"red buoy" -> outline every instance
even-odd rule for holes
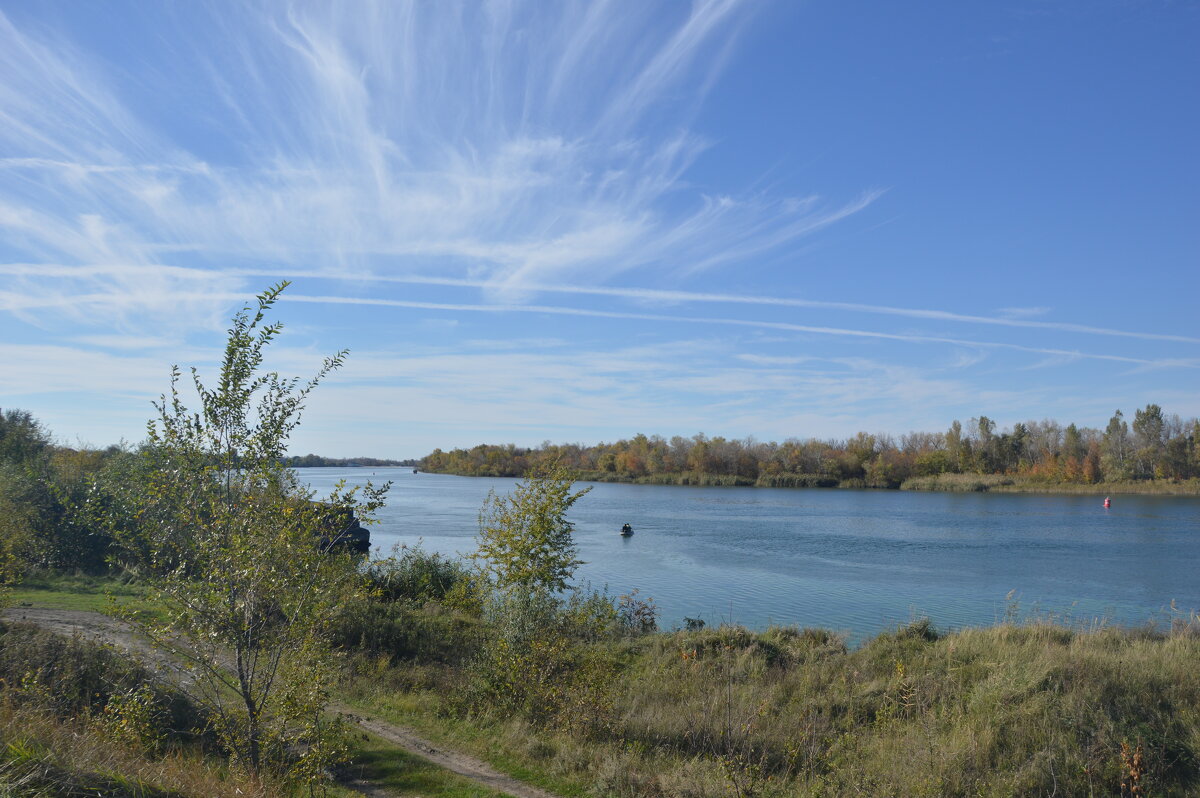
[[[1104,500],[1103,505],[1106,509],[1111,507],[1111,501],[1109,497],[1106,497]]]

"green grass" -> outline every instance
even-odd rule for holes
[[[372,735],[361,733],[352,748],[352,764],[343,769],[343,774],[353,779],[364,781],[404,798],[420,796],[424,798],[501,798],[504,794],[477,785],[421,758],[407,753]],[[346,796],[360,794],[346,789]]]
[[[365,781],[401,796],[424,796],[428,798],[497,798],[503,794],[473,784],[467,780],[370,735],[360,734],[353,744],[353,764],[345,770],[348,776]],[[144,592],[137,584],[117,576],[103,576],[39,572],[29,576],[13,590],[11,606],[17,609],[21,607],[106,612],[112,608],[110,596],[119,603],[135,602],[142,598]],[[71,767],[86,768],[93,764],[95,751],[90,750],[74,754],[68,751],[54,756],[69,762],[74,758],[82,760]],[[58,774],[59,784],[99,783],[94,776],[81,771],[73,776],[65,771]],[[17,773],[17,764],[0,758],[0,782],[5,771],[11,775]],[[349,788],[332,786],[331,794],[348,798],[362,794]],[[147,796],[155,795],[152,787],[143,786],[134,789],[144,789]],[[53,786],[54,782],[47,775],[40,783]],[[422,731],[434,732],[436,726],[425,726]],[[31,764],[22,773],[34,772]],[[409,717],[425,717],[419,711]],[[131,762],[131,754],[120,761]],[[54,729],[56,742],[61,736]],[[0,798],[8,798],[1,790]]]
[[[341,695],[345,702],[358,711],[389,722],[411,728],[433,743],[468,753],[488,763],[498,771],[567,798],[588,795],[587,782],[547,769],[537,756],[523,755],[522,746],[528,744],[540,749],[540,742],[520,731],[514,741],[512,730],[500,730],[486,718],[467,719],[455,717],[443,711],[447,684],[412,685],[409,666],[402,665],[389,673],[378,675],[374,679],[360,678],[350,683]]]
[[[879,635],[852,650],[834,633],[820,630],[718,628],[658,634],[609,643],[623,670],[612,686],[609,714],[586,738],[478,706],[467,713],[461,697],[469,679],[469,655],[454,661],[387,660],[382,654],[358,660],[359,672],[340,689],[345,702],[361,713],[413,728],[438,745],[471,753],[505,773],[567,797],[597,794],[715,798],[736,794],[761,796],[878,794],[899,795],[1118,795],[1131,766],[1123,748],[1143,751],[1142,783],[1157,797],[1200,793],[1200,619],[1180,617],[1172,630],[1071,628],[1037,619],[939,635],[927,621]],[[459,778],[370,736],[356,740],[354,775],[404,796],[491,796]],[[136,596],[136,587],[75,577],[28,583],[20,588],[44,602],[102,596],[105,588]],[[423,633],[433,635],[448,625],[432,625]]]
[[[121,577],[106,575],[102,576],[38,572],[27,577],[10,592],[10,606],[19,607],[105,612],[111,608],[109,596],[119,604],[139,599],[144,594],[137,584]]]

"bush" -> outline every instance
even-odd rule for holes
[[[334,625],[331,638],[336,646],[352,653],[392,659],[417,660],[459,665],[471,660],[478,652],[482,633],[478,619],[433,602],[422,604],[409,600],[388,601],[369,600],[356,602],[348,607]]]
[[[403,545],[394,548],[391,557],[372,561],[366,568],[365,575],[371,592],[381,600],[389,602],[404,600],[421,602],[466,596],[473,592],[476,580],[472,571],[459,559],[426,552],[419,543],[411,547]]]
[[[612,635],[619,622],[613,603],[604,593],[576,591],[565,601],[544,591],[496,591],[484,609],[489,628],[479,655],[471,664],[472,683],[466,704],[474,711],[520,711],[535,725],[568,728],[590,734],[612,723],[612,694],[616,665],[611,651],[599,641]]]
[[[205,718],[181,693],[157,683],[151,671],[127,653],[78,637],[64,637],[28,624],[0,624],[0,683],[6,686],[2,692],[7,700],[32,705],[63,718],[88,716],[133,719],[133,702],[140,702],[143,718],[141,731],[147,738],[164,736],[193,737],[193,731],[205,726]],[[151,717],[155,720],[153,726],[145,720]]]

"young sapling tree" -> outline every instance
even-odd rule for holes
[[[306,399],[323,378],[343,364],[345,350],[327,359],[307,383],[262,370],[265,350],[283,328],[280,323],[263,324],[266,314],[289,283],[283,282],[260,294],[254,314],[246,306],[234,316],[217,380],[210,386],[193,367],[191,376],[200,406],[190,411],[180,393],[180,370],[172,368],[170,392],[157,403],[144,455],[150,462],[137,498],[139,516],[148,522],[124,534],[127,551],[141,560],[156,613],[132,613],[156,644],[187,668],[187,688],[206,710],[216,732],[235,760],[254,773],[275,766],[302,780],[315,781],[339,754],[337,724],[324,717],[335,660],[327,632],[342,607],[361,593],[362,582],[355,556],[339,543],[353,517],[368,521],[389,486],[347,490],[341,484],[319,502],[284,464],[287,440],[299,423]]]

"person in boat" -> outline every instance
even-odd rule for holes
[[[627,521],[621,528],[620,534],[624,536],[628,536],[633,534],[633,530],[630,524]]]

